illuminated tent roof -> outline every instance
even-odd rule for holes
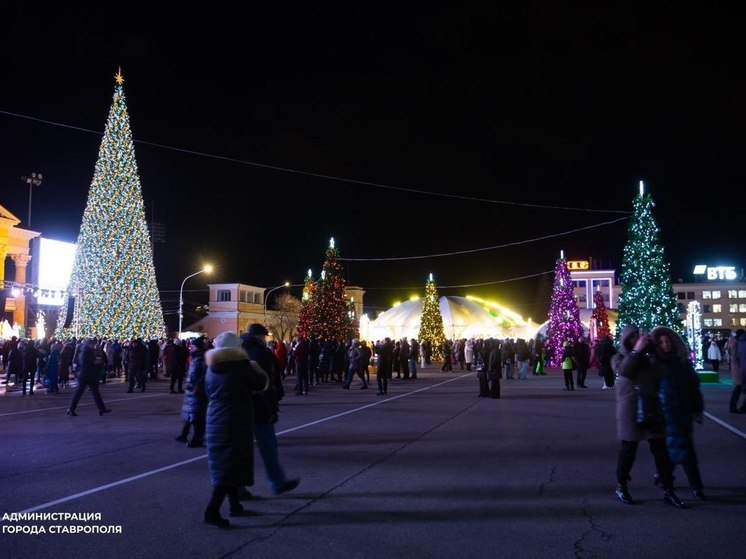
[[[491,312],[485,308],[488,304],[477,299],[452,296],[444,296],[439,298],[439,307],[443,319],[445,336],[450,339],[465,338],[514,337],[513,328],[525,326],[521,318],[510,311],[493,304]],[[367,335],[361,331],[361,336],[370,340],[378,340],[387,337],[392,339],[417,338],[419,333],[421,317],[425,300],[419,299],[404,302],[384,312],[375,320],[369,323]]]

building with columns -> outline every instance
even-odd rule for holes
[[[208,284],[209,292],[209,310],[206,316],[185,328],[185,336],[198,332],[212,338],[225,331],[230,331],[239,335],[247,331],[249,325],[253,323],[267,324],[271,337],[282,337],[287,341],[295,335],[298,316],[283,316],[281,312],[271,308],[265,308],[266,288],[237,283],[221,283],[219,284]],[[354,311],[358,317],[362,316],[364,291],[362,287],[348,285],[345,291],[346,297],[352,299]],[[284,332],[276,331],[282,328],[285,324]]]
[[[0,276],[3,280],[4,297],[0,297],[0,303],[5,307],[0,309],[0,322],[6,318],[14,325],[27,326],[26,314],[27,308],[27,298],[33,291],[33,286],[27,283],[27,267],[31,259],[30,248],[30,241],[42,234],[17,227],[21,220],[4,207],[0,205]]]

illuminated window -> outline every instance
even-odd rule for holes
[[[713,290],[712,293],[712,299],[717,299],[721,298],[721,292],[718,290]]]
[[[720,327],[722,326],[722,319],[718,318],[717,318],[713,320],[713,326]]]
[[[738,312],[738,304],[729,304],[729,312],[733,313]]]
[[[740,318],[740,326],[746,326],[746,318]]]
[[[738,307],[738,312],[746,313],[746,304],[739,304]]]
[[[713,320],[711,319],[706,319],[708,318],[702,320],[705,327],[712,327],[712,324]]]
[[[721,313],[722,311],[722,305],[720,304],[714,304],[712,307],[712,312],[715,313]]]
[[[734,299],[737,298],[737,290],[729,290],[728,293],[728,298]]]
[[[739,290],[738,293],[738,298],[746,298],[746,290]]]
[[[705,299],[710,299],[712,298],[712,294],[711,291],[707,290],[706,290],[702,292],[702,298]]]
[[[734,327],[738,325],[738,321],[735,317],[731,317],[731,326],[735,326]]]
[[[231,291],[229,290],[218,290],[217,293],[217,301],[222,302],[230,302],[231,300]]]

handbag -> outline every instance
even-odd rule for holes
[[[639,385],[634,385],[634,389],[636,398],[636,411],[635,420],[638,427],[651,431],[657,432],[664,430],[664,420],[659,402],[656,397],[649,397],[643,393]]]

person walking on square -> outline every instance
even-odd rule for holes
[[[205,360],[205,355],[207,348],[207,342],[205,338],[201,337],[191,340],[190,345],[190,350],[191,361],[187,377],[186,393],[182,407],[182,418],[184,422],[181,433],[175,441],[186,443],[189,448],[204,447],[204,436],[206,420],[207,400],[205,389],[205,382],[207,367]],[[193,430],[192,440],[188,440],[190,426]]]
[[[590,366],[590,347],[583,336],[580,336],[574,345],[574,356],[577,373],[577,386],[580,388],[587,388],[585,381],[587,375],[587,371]]]
[[[379,391],[376,395],[387,395],[388,380],[390,380],[392,375],[392,367],[394,346],[390,338],[386,337],[383,344],[380,345],[377,350],[378,357],[377,362],[377,382]]]
[[[666,431],[666,444],[672,467],[682,464],[695,498],[699,500],[705,500],[702,481],[693,440],[693,421],[701,424],[703,420],[704,404],[699,379],[690,360],[688,359],[686,346],[680,336],[668,327],[658,326],[650,333],[657,347],[657,355],[663,365],[664,373],[660,383],[659,394],[664,414]]]
[[[187,369],[188,352],[182,340],[175,340],[173,344],[172,356],[169,362],[171,368],[170,393],[175,393],[174,389],[176,384],[179,393],[184,393],[183,386],[183,379]]]
[[[268,386],[268,376],[252,366],[248,354],[241,346],[241,341],[233,332],[224,332],[214,339],[215,348],[205,353],[206,370],[205,391],[209,401],[206,420],[206,438],[209,470],[213,489],[212,494],[204,513],[204,522],[222,528],[229,527],[229,521],[221,516],[220,509],[224,499],[228,497],[231,516],[240,516],[245,512],[239,500],[239,487],[254,484],[253,440],[254,402],[252,395],[254,391],[265,390]]]
[[[612,366],[618,377],[616,391],[616,420],[617,434],[621,444],[618,455],[616,471],[617,485],[615,491],[616,497],[625,504],[636,504],[628,489],[631,469],[634,463],[639,442],[644,440],[648,442],[664,492],[664,502],[678,508],[684,508],[684,503],[674,494],[672,467],[665,440],[665,427],[662,407],[658,396],[660,381],[664,374],[664,370],[654,357],[655,348],[653,340],[648,334],[642,335],[635,325],[627,325],[622,329],[619,353],[613,357]],[[638,396],[649,407],[645,423],[638,422]]]
[[[409,366],[410,374],[410,379],[417,379],[417,362],[420,357],[420,345],[417,340],[413,338],[410,344]]]
[[[746,330],[740,329],[736,331],[735,335],[729,342],[729,350],[731,353],[731,378],[733,386],[729,404],[729,409],[730,413],[746,413],[746,402],[739,407],[739,400],[744,392],[744,386],[743,377],[746,370]]]
[[[259,451],[262,458],[272,491],[276,494],[280,494],[290,491],[298,486],[300,479],[288,479],[279,461],[278,444],[275,429],[275,425],[279,417],[279,403],[285,395],[282,380],[274,354],[267,347],[266,338],[268,331],[263,325],[255,323],[250,325],[247,332],[241,336],[241,345],[248,354],[252,362],[265,371],[269,382],[266,390],[254,393],[253,397],[254,415],[254,433]],[[249,496],[248,490],[244,490],[243,495]]]
[[[143,343],[141,338],[132,339],[127,351],[128,356],[127,360],[129,375],[128,393],[133,393],[136,383],[142,393],[146,388],[148,354],[147,350]]]
[[[81,349],[78,353],[78,366],[77,370],[78,384],[70,405],[66,413],[70,416],[77,416],[76,409],[81,397],[87,388],[90,388],[92,394],[99,411],[99,415],[103,415],[112,411],[112,410],[106,407],[100,394],[99,389],[99,376],[100,364],[96,363],[96,355],[95,355],[97,343],[95,339],[89,338],[84,343]]]
[[[720,362],[722,358],[722,354],[718,345],[716,341],[712,340],[708,349],[707,357],[711,365],[714,372],[719,372],[719,368]]]
[[[361,341],[360,351],[361,353],[361,371],[363,376],[368,384],[370,383],[370,365],[372,354],[372,350],[370,346],[365,341]]]

